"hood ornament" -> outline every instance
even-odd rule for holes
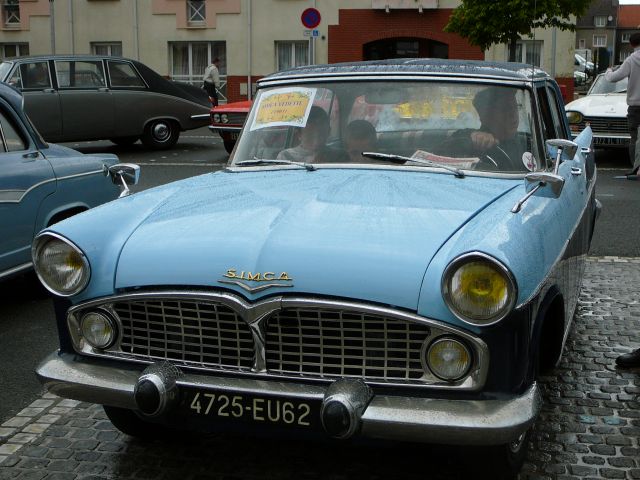
[[[288,276],[287,272],[281,272],[279,275],[274,272],[259,272],[255,273],[247,271],[241,271],[239,272],[235,269],[231,268],[222,276],[226,278],[218,280],[219,283],[230,284],[238,286],[251,293],[255,293],[261,291],[271,288],[293,287],[292,279]]]

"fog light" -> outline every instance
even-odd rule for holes
[[[444,338],[434,341],[429,347],[426,354],[426,361],[429,368],[436,376],[444,380],[451,381],[458,380],[467,374],[471,366],[471,353],[463,343],[451,338]]]
[[[212,118],[215,123],[220,123],[220,115],[216,113],[217,114],[213,114]]]
[[[112,345],[115,340],[116,334],[116,330],[114,322],[106,313],[99,311],[92,311],[83,316],[80,324],[81,332],[85,340],[93,347],[99,349],[105,349]]]
[[[221,114],[220,119],[221,117],[221,122],[225,124],[229,122],[229,120],[227,114]]]

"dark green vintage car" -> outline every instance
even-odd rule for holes
[[[21,90],[25,99],[25,110],[45,139],[52,142],[78,141],[108,139],[117,144],[131,144],[140,139],[145,146],[155,149],[169,149],[177,142],[181,131],[202,127],[208,124],[208,117],[204,119],[190,118],[195,113],[208,113],[211,106],[206,93],[198,87],[168,80],[140,62],[123,58],[82,55],[50,55],[35,57],[25,57],[8,60],[0,64],[0,79]]]

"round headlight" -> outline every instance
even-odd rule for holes
[[[228,115],[226,114],[221,114],[221,122],[225,124],[229,122]]]
[[[111,318],[106,314],[100,311],[92,311],[82,316],[80,323],[80,327],[82,335],[87,342],[94,348],[103,349],[107,348],[112,345],[115,339],[116,333],[115,325]]]
[[[566,114],[569,123],[572,124],[577,124],[582,122],[583,120],[583,115],[580,113],[576,111],[567,111]]]
[[[61,237],[48,233],[36,238],[32,250],[34,267],[39,278],[46,288],[54,294],[62,296],[71,296],[76,294],[86,287],[90,276],[90,269],[88,261],[82,251],[69,241]]]
[[[216,123],[220,123],[220,115],[216,113],[212,115],[213,121]]]
[[[516,288],[515,283],[509,271],[501,264],[489,257],[476,254],[462,257],[450,264],[443,277],[443,295],[451,311],[460,319],[476,325],[487,325],[501,320],[513,308],[516,298]]]
[[[468,372],[472,363],[472,357],[468,348],[461,342],[451,338],[442,338],[433,342],[428,348],[426,354],[426,361],[429,368],[437,377],[449,381],[457,380],[465,376]]]

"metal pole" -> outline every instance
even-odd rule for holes
[[[51,48],[52,54],[56,54],[55,37],[55,17],[54,0],[49,0],[50,6],[50,26],[51,44]]]
[[[248,46],[247,50],[248,60],[247,91],[247,99],[250,100],[252,99],[252,0],[248,0],[248,32],[247,34],[248,38],[247,40]]]
[[[74,26],[74,16],[73,1],[75,0],[69,0],[69,4],[70,32],[71,54],[75,54],[75,47]]]
[[[139,41],[138,8],[138,4],[137,0],[133,2],[134,29],[134,42],[135,56],[136,60],[140,60],[139,45]]]
[[[551,52],[552,56],[551,57],[552,61],[551,65],[550,74],[552,78],[555,78],[556,70],[556,51],[557,47],[556,42],[557,38],[557,29],[554,25],[552,32],[552,39]]]

